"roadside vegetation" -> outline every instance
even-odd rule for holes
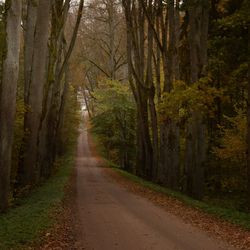
[[[70,60],[76,37],[82,13],[83,1],[79,2],[69,15],[70,1],[49,1],[45,0],[33,1],[19,1],[8,0],[0,2],[0,141],[0,249],[26,249],[35,242],[39,242],[42,236],[55,222],[55,214],[62,209],[62,200],[64,196],[64,189],[72,172],[74,161],[76,144],[80,119],[80,105],[76,86],[70,83],[73,76],[69,72],[71,65]],[[69,25],[69,19],[73,20]]]
[[[63,198],[65,194],[65,186],[69,180],[74,162],[74,154],[71,152],[56,161],[58,169],[52,177],[33,190],[27,197],[17,198],[12,208],[9,212],[0,215],[0,249],[28,249],[29,246],[35,244],[40,245],[43,234],[48,230],[56,223],[59,223],[56,220],[56,214],[60,213]]]
[[[61,155],[58,155],[53,164],[52,169],[52,175],[46,180],[41,181],[40,184],[31,190],[27,189],[17,190],[11,201],[11,207],[7,212],[0,214],[0,249],[28,249],[29,246],[37,245],[41,244],[41,240],[43,235],[58,222],[57,214],[62,211],[62,203],[65,196],[66,187],[72,174],[76,151],[76,145],[78,134],[78,130],[81,119],[80,105],[75,96],[74,89],[70,88],[69,93],[65,107],[65,121],[62,129],[63,137],[61,143]]]
[[[15,202],[16,198],[27,194],[54,174],[57,160],[65,155],[71,144],[70,138],[76,139],[73,135],[78,128],[79,124],[79,111],[77,86],[73,83],[72,55],[82,15],[83,0],[73,7],[71,0],[61,1],[34,0],[21,1],[8,0],[0,2],[0,53],[1,57],[0,64],[0,139],[0,212],[6,212]]]
[[[216,1],[156,1],[117,1],[109,0],[105,6],[96,0],[89,5],[87,20],[91,20],[92,26],[85,31],[87,39],[83,42],[86,49],[82,58],[82,67],[85,73],[82,90],[86,97],[87,109],[91,118],[92,130],[101,145],[105,158],[134,175],[173,191],[191,198],[218,208],[222,207],[229,210],[224,214],[239,214],[243,225],[249,224],[249,219],[243,215],[249,212],[250,173],[249,148],[249,46],[249,1],[220,0]],[[106,39],[101,36],[101,29],[110,35]],[[122,66],[123,58],[127,59],[127,63]],[[108,54],[105,45],[110,49]]]

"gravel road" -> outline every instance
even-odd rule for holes
[[[229,250],[233,249],[225,243],[212,238],[203,231],[185,223],[179,218],[158,207],[146,199],[135,194],[131,193],[118,184],[114,182],[111,178],[104,174],[104,169],[98,166],[96,158],[91,153],[88,140],[88,134],[86,129],[82,128],[78,141],[78,148],[76,164],[77,177],[76,190],[76,217],[79,223],[78,232],[78,249],[111,250],[115,249],[124,250],[216,250],[220,249]]]

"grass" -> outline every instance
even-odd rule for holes
[[[157,192],[162,193],[166,195],[181,201],[185,204],[192,207],[213,215],[219,218],[227,221],[233,224],[240,226],[245,229],[250,230],[250,214],[238,211],[232,208],[226,208],[217,206],[201,201],[196,200],[179,192],[170,190],[170,189],[161,186],[149,181],[143,179],[139,177],[120,169],[115,164],[109,164],[114,170],[124,177],[140,185],[150,189]]]
[[[64,196],[64,189],[71,173],[74,157],[67,155],[59,160],[59,167],[57,173],[43,184],[42,186],[38,187],[26,198],[21,198],[17,201],[18,205],[9,210],[10,211],[5,214],[0,215],[0,250],[15,249],[27,249],[28,245],[33,243],[35,241],[39,241],[39,238],[43,232],[51,227],[55,222],[55,218],[52,217],[53,213],[60,209],[60,204]]]

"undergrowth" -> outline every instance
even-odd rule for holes
[[[0,249],[27,249],[28,245],[33,243],[35,241],[39,241],[40,236],[55,223],[55,219],[53,215],[56,212],[61,208],[60,204],[64,196],[64,189],[66,184],[69,179],[72,169],[74,158],[71,153],[61,158],[58,163],[58,170],[55,175],[34,190],[25,198],[19,198],[16,203],[16,206],[10,209],[7,213],[0,215]]]

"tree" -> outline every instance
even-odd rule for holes
[[[83,9],[84,1],[82,0],[79,3],[76,19],[73,30],[72,35],[69,39],[69,45],[70,46],[66,47],[67,43],[65,37],[65,31],[64,29],[69,8],[69,1],[66,1],[62,7],[56,8],[60,11],[62,8],[61,16],[62,20],[53,21],[56,26],[57,22],[60,26],[62,24],[62,30],[56,28],[55,30],[59,31],[59,35],[56,39],[56,42],[52,48],[54,49],[59,46],[59,49],[57,57],[56,65],[54,65],[55,69],[55,75],[52,75],[52,80],[50,88],[52,92],[47,95],[52,97],[47,100],[47,108],[45,116],[46,117],[45,121],[47,141],[45,145],[45,153],[42,160],[44,166],[50,166],[50,168],[44,168],[45,177],[51,175],[51,165],[54,161],[57,154],[57,149],[59,138],[60,133],[59,129],[61,126],[62,117],[65,104],[65,100],[67,96],[68,86],[67,73],[69,61],[77,38],[78,31],[83,13]],[[60,14],[57,14],[56,17],[60,17]],[[51,56],[53,56],[53,49],[52,51]]]
[[[190,121],[187,126],[186,131],[186,146],[185,161],[186,183],[186,192],[190,195],[196,198],[201,199],[203,195],[204,185],[204,166],[207,154],[206,141],[206,128],[204,120],[200,111],[192,112]],[[207,54],[208,19],[209,13],[209,4],[207,0],[202,2],[193,0],[187,3],[189,23],[189,37],[188,35],[190,51],[190,84],[196,83],[202,76],[206,76]]]
[[[41,120],[43,104],[43,99],[44,87],[46,83],[47,65],[47,60],[49,31],[51,6],[46,0],[40,0],[37,7],[37,14],[35,32],[30,34],[34,42],[30,51],[32,54],[32,68],[29,70],[30,74],[30,82],[28,86],[28,96],[26,105],[28,106],[29,110],[25,115],[25,127],[24,129],[26,134],[24,140],[24,146],[22,164],[22,174],[21,181],[23,185],[33,185],[39,182],[40,174],[39,164],[37,164],[40,122]],[[32,11],[34,10],[28,7],[28,11]],[[30,56],[25,59],[30,60]]]
[[[61,138],[63,132],[73,127],[72,135],[75,139],[75,129],[72,123],[78,121],[76,109],[69,115],[70,106],[77,107],[77,90],[70,87],[69,61],[76,41],[83,11],[84,1],[79,1],[77,14],[69,11],[71,0],[57,1],[38,0],[16,1],[8,0],[0,4],[0,53],[1,57],[0,70],[1,87],[0,92],[0,195],[0,211],[5,211],[8,207],[11,194],[16,195],[16,191],[27,190],[40,183],[43,178],[48,178],[51,173],[56,156],[65,151],[65,144],[69,137]],[[70,35],[66,34],[67,18],[69,14],[76,21]],[[21,37],[22,31],[24,36],[23,41]],[[19,61],[19,53],[21,56]]]
[[[9,204],[10,186],[10,177],[11,163],[12,149],[16,104],[16,94],[19,70],[19,57],[21,30],[21,17],[22,1],[7,0],[5,3],[6,26],[5,27],[5,47],[2,70],[0,105],[0,174],[0,211],[6,210]]]
[[[154,92],[154,87],[151,80],[152,78],[152,55],[149,54],[146,60],[145,39],[145,20],[146,18],[141,1],[123,1],[123,5],[125,13],[127,29],[127,55],[129,79],[131,87],[137,106],[137,160],[136,164],[137,168],[137,174],[149,179],[153,179],[153,175],[154,153],[150,136],[150,128],[148,119],[149,113],[148,106],[149,94]],[[152,32],[148,37],[148,51],[152,51]]]
[[[82,53],[82,57],[87,61],[85,62],[88,72],[93,67],[97,69],[98,74],[102,75],[105,77],[116,80],[121,80],[126,79],[126,71],[124,74],[124,70],[126,63],[125,48],[125,35],[124,18],[121,11],[120,1],[114,0],[94,0],[87,7],[88,13],[85,17],[80,33],[85,38],[84,45],[85,50]]]
[[[101,88],[96,90],[94,94],[96,101],[96,109],[91,121],[92,126],[91,131],[96,134],[103,145],[103,150],[106,157],[120,166],[124,169],[132,172],[134,171],[135,151],[135,104],[128,84],[121,84],[120,82],[112,80],[106,80],[101,84]]]
[[[247,58],[248,62],[248,94],[247,113],[247,182],[248,180],[247,185],[248,203],[248,208],[250,208],[250,23],[248,23],[248,54]],[[250,4],[246,2],[246,10],[250,10]]]
[[[156,47],[156,54],[154,54],[154,58],[156,77],[157,80],[156,85],[158,99],[158,103],[161,103],[161,96],[172,91],[174,81],[179,80],[178,42],[179,24],[179,2],[169,1],[167,4],[163,1],[158,1],[155,3],[150,2],[146,4],[144,0],[140,0],[148,22],[148,37],[154,38]],[[172,188],[178,189],[179,185],[180,166],[179,155],[179,127],[168,117],[162,118],[159,128],[160,132],[160,139],[158,139],[158,132],[157,113],[154,112],[155,108],[151,109],[154,157],[154,179]],[[154,85],[152,75],[149,81],[152,85],[149,97],[149,102],[153,104],[149,107],[154,107],[155,86]],[[161,80],[160,72],[162,60],[164,80],[163,89],[161,86]],[[149,49],[148,56],[151,52],[153,47]]]

